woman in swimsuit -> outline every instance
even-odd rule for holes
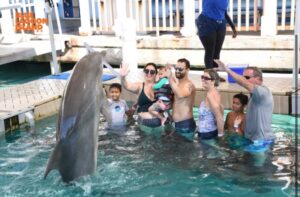
[[[203,89],[207,91],[206,95],[205,100],[201,102],[199,107],[198,132],[198,136],[202,139],[212,139],[218,136],[221,137],[224,133],[224,126],[223,111],[224,113],[223,107],[221,103],[221,97],[219,91],[216,89],[219,84],[219,78],[218,74],[215,70],[211,69],[205,69],[203,75],[201,76]]]
[[[153,63],[147,63],[143,70],[144,74],[144,82],[129,82],[129,81],[125,79],[129,72],[128,66],[122,64],[120,70],[121,82],[125,89],[133,93],[138,95],[137,106],[137,111],[139,119],[140,124],[153,128],[158,127],[162,124],[161,123],[160,119],[155,117],[148,112],[148,108],[155,102],[153,86],[155,83],[156,76],[157,72],[157,68],[155,64]]]

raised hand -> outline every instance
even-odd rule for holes
[[[120,63],[120,67],[119,74],[120,72],[120,77],[126,77],[130,71],[129,69],[129,65],[126,63],[122,63],[121,65]]]
[[[217,59],[214,59],[214,62],[216,62],[218,66],[218,70],[223,71],[225,71],[226,67],[226,65],[221,61]]]
[[[167,77],[171,77],[172,73],[172,70],[173,66],[171,64],[167,63],[165,67],[166,67],[166,75]]]

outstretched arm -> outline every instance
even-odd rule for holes
[[[129,70],[128,65],[126,64],[121,64],[120,67],[120,73],[121,83],[124,88],[129,91],[136,94],[139,93],[139,92],[141,88],[142,84],[137,82],[136,83],[132,83],[127,80],[126,79],[127,74],[128,76]]]
[[[218,60],[214,60],[218,65],[218,67],[220,71],[224,71],[231,75],[236,82],[240,85],[247,89],[249,92],[253,92],[253,90],[255,86],[255,85],[251,83],[246,79],[242,76],[236,73],[226,66],[222,61]]]
[[[177,98],[182,98],[187,97],[191,95],[195,87],[194,86],[192,83],[188,83],[183,87],[179,87],[178,82],[174,76],[173,75],[171,71],[171,69],[169,69],[168,77],[170,85],[174,94]]]

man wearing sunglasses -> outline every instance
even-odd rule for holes
[[[173,91],[174,95],[173,109],[172,113],[172,117],[174,121],[175,132],[179,134],[188,140],[192,140],[194,136],[194,132],[196,128],[196,126],[193,115],[193,109],[195,97],[195,87],[191,80],[189,79],[188,75],[190,68],[190,63],[187,59],[183,58],[178,60],[175,69],[175,78],[172,74],[170,65],[168,68],[169,73],[168,74],[169,82]]]
[[[218,65],[220,70],[226,71],[227,73],[231,75],[233,79],[237,81],[237,83],[247,89],[251,93],[251,97],[247,108],[245,128],[245,137],[253,141],[260,140],[273,141],[275,137],[272,131],[271,125],[272,123],[272,116],[274,103],[272,93],[267,87],[263,85],[263,78],[262,71],[256,67],[247,67],[244,71],[242,76],[235,73],[222,62],[219,60],[214,60]]]

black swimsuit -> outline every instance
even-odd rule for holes
[[[148,109],[155,101],[150,100],[147,96],[144,91],[144,84],[143,82],[143,87],[141,92],[138,98],[137,102],[138,106],[137,113],[144,112],[148,112]]]

